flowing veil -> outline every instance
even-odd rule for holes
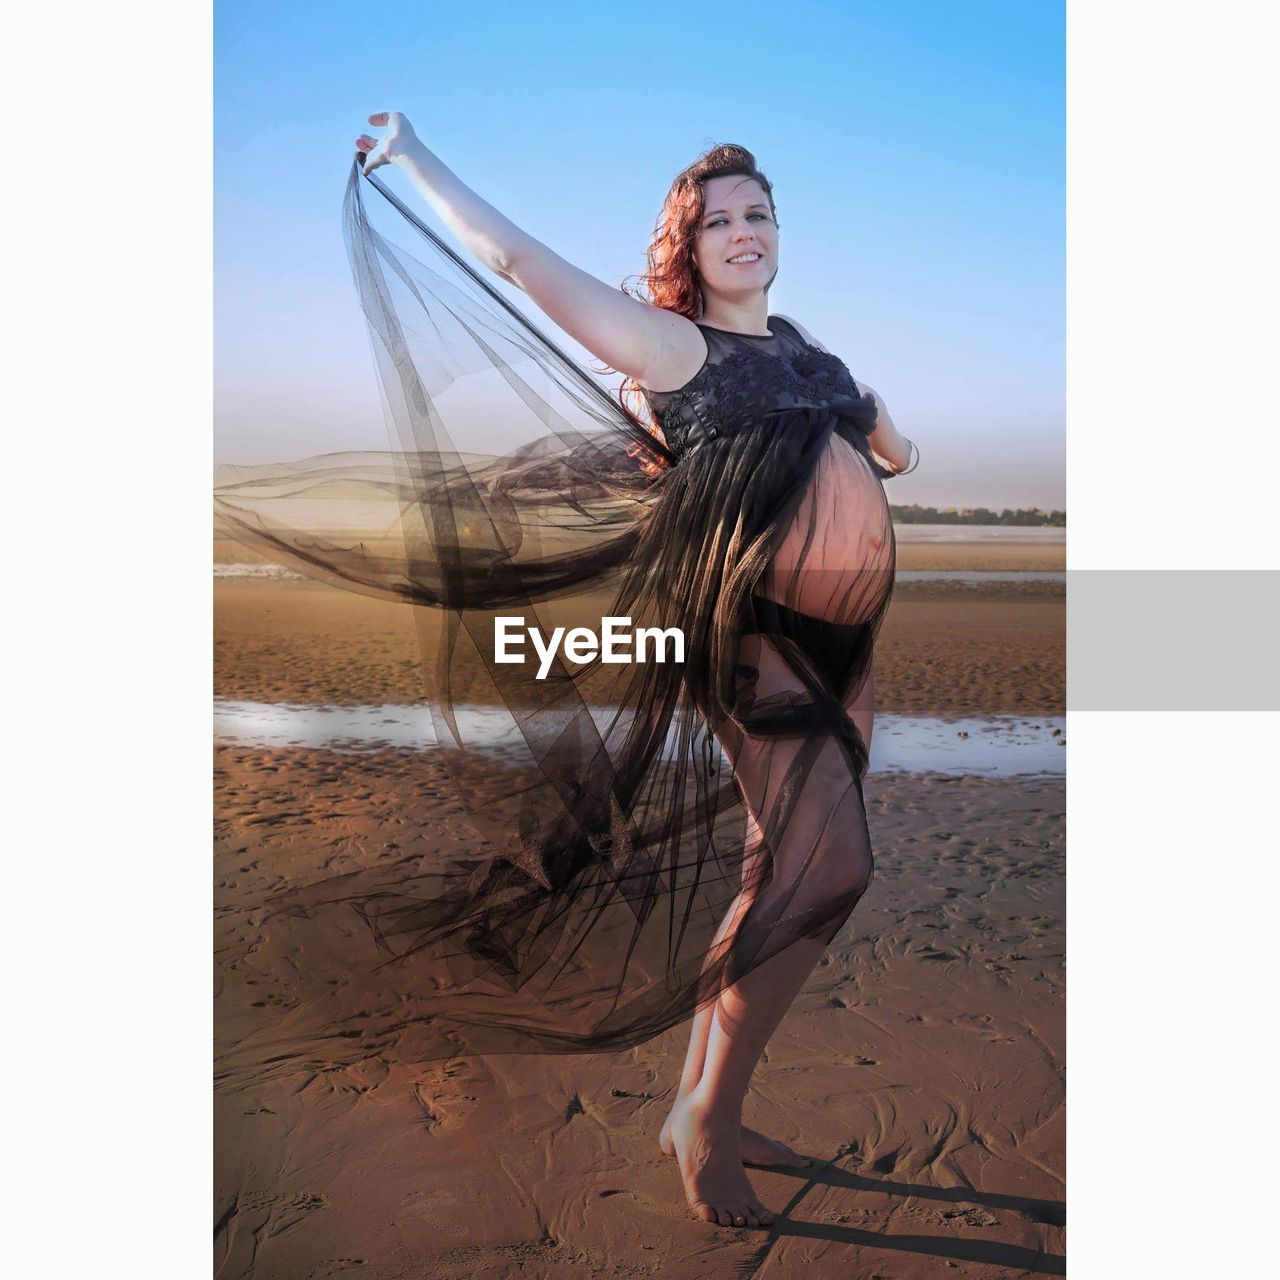
[[[287,929],[302,963],[339,970],[356,984],[349,1008],[377,1012],[405,1052],[421,1060],[465,1053],[598,1052],[634,1046],[687,1018],[744,973],[824,922],[789,910],[787,891],[751,906],[728,937],[722,925],[749,878],[769,876],[769,860],[748,857],[748,815],[714,732],[731,706],[722,692],[733,666],[732,640],[707,598],[726,584],[680,580],[687,562],[664,554],[689,516],[677,509],[653,519],[678,468],[666,444],[356,162],[346,187],[343,228],[357,295],[368,324],[390,439],[390,450],[327,454],[298,461],[221,468],[215,488],[215,529],[315,579],[412,609],[421,658],[422,706],[474,838],[410,857],[392,843],[354,871],[279,885],[262,907]],[[540,679],[538,661],[500,662],[494,643],[495,617],[513,617],[549,636],[557,626],[598,628],[605,616],[685,632],[685,662],[568,662],[560,651]],[[365,184],[378,193],[378,212],[417,237],[418,260],[374,229],[365,204]],[[330,1036],[350,1035],[352,1055],[372,1043],[334,1023]],[[288,1019],[276,1029],[287,1058]]]

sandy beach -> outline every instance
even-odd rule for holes
[[[899,582],[877,646],[875,673],[878,711],[933,715],[1065,713],[1065,583],[1060,580],[1017,582]],[[421,701],[423,697],[420,650],[410,608],[301,578],[222,576],[215,584],[215,694],[230,699],[348,704]],[[917,543],[899,541],[898,570],[1062,572],[1065,566],[1062,544]],[[250,568],[261,565],[261,558],[234,542],[218,541],[215,564]]]
[[[877,861],[873,884],[773,1038],[746,1103],[746,1121],[817,1159],[798,1171],[748,1170],[759,1196],[780,1216],[771,1230],[729,1230],[696,1221],[685,1208],[677,1166],[656,1145],[684,1057],[686,1026],[620,1054],[419,1060],[408,1018],[378,1007],[368,984],[314,971],[296,926],[265,921],[257,906],[274,887],[359,866],[393,842],[402,856],[471,839],[463,808],[432,753],[402,749],[348,753],[221,741],[215,745],[216,1068],[215,1269],[219,1279],[543,1277],[1008,1277],[1064,1274],[1064,777],[873,771],[864,784]],[[902,716],[1063,716],[1066,594],[1060,581],[900,583],[878,646],[877,709]],[[215,579],[215,693],[218,699],[344,705],[421,701],[417,642],[410,609],[264,570]],[[1062,544],[900,541],[898,569],[1062,571]],[[254,569],[256,557],[233,544],[218,544],[217,563]]]

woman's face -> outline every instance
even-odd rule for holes
[[[704,210],[694,242],[694,256],[705,303],[709,294],[719,294],[739,301],[766,288],[777,272],[778,232],[766,193],[755,179],[737,175],[709,178],[704,185]]]

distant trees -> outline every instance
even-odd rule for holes
[[[1066,512],[1061,510],[1044,511],[1036,507],[1015,509],[1005,508],[998,513],[988,508],[950,507],[941,509],[913,504],[903,506],[890,504],[891,519],[896,523],[999,525],[1026,526],[1066,526]]]

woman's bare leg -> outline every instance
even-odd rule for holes
[[[803,1167],[811,1162],[785,1144],[743,1124],[741,1134],[742,1157],[745,1164],[788,1167]],[[690,1093],[701,1079],[714,1009],[714,1003],[701,1008],[692,1019],[689,1044],[675,1101]],[[709,950],[709,956],[717,954],[723,941],[737,925],[737,921],[750,904],[751,899],[744,889],[726,912]],[[746,843],[748,850],[758,849],[761,837],[755,815],[748,811]],[[671,1137],[671,1120],[669,1115],[659,1134],[659,1144],[665,1154],[675,1157],[676,1149]],[[744,883],[748,883],[755,864],[750,852],[744,862]]]
[[[712,1009],[703,1049],[694,1048],[686,1062],[685,1084],[691,1084],[698,1057],[702,1057],[697,1082],[677,1099],[666,1130],[675,1149],[690,1206],[706,1220],[726,1225],[767,1225],[773,1217],[755,1195],[742,1166],[742,1108],[750,1078],[768,1040],[870,879],[871,854],[861,794],[848,751],[833,735],[820,739],[748,739],[733,764],[750,811],[768,817],[781,804],[795,804],[774,838],[770,880],[757,883],[750,905],[781,912],[785,921],[765,930],[776,947],[779,928],[792,931],[792,940],[722,991]],[[784,800],[799,779],[801,795]],[[735,933],[742,913],[729,911]]]
[[[690,1039],[677,1093],[677,1101],[691,1092],[701,1081],[715,1006],[708,1006],[698,1011],[691,1023]],[[808,1159],[777,1139],[771,1138],[744,1124],[742,1128],[742,1153],[744,1163],[788,1167],[801,1167],[809,1163]],[[875,694],[874,672],[870,670],[857,696],[846,705],[869,750],[873,731]],[[731,907],[713,941],[712,950],[721,943],[730,925],[735,924],[741,899]],[[661,1148],[669,1157],[676,1155],[670,1134],[670,1116],[658,1135]],[[753,814],[748,816],[748,843],[759,839],[759,830]]]

